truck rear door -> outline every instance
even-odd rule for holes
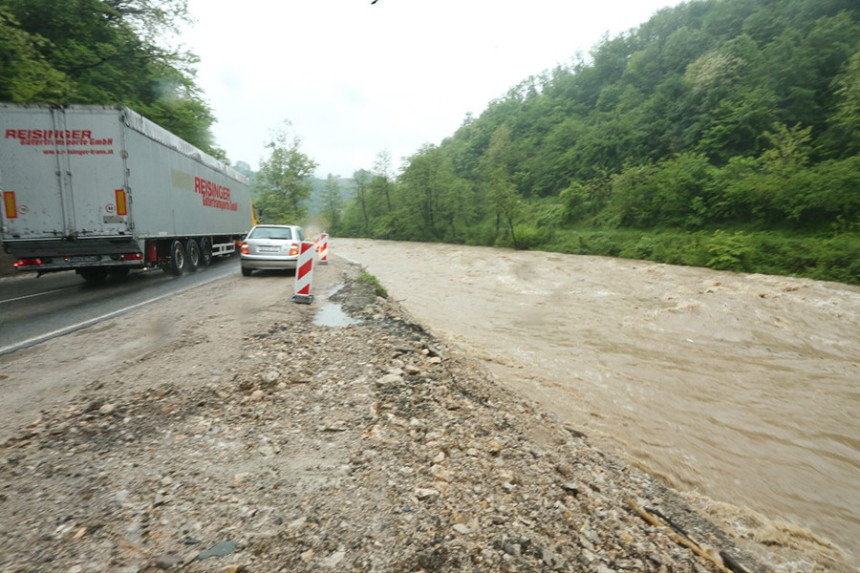
[[[3,135],[0,145],[0,185],[3,195],[3,229],[5,238],[33,239],[61,237],[67,235],[67,224],[64,216],[63,193],[58,176],[62,169],[56,147],[45,142],[44,132],[53,130],[53,119],[47,108],[2,107],[0,111],[0,131]]]
[[[127,177],[122,152],[119,111],[109,108],[44,107],[36,108],[0,108],[1,128],[4,135],[0,157],[7,237],[27,239],[59,238],[64,237],[80,239],[130,234],[131,212],[127,191]]]

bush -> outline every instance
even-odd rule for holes
[[[371,286],[375,295],[379,297],[385,298],[389,297],[387,291],[375,276],[364,271],[357,277],[357,281],[365,283]]]

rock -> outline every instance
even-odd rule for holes
[[[265,385],[270,386],[276,384],[279,380],[281,376],[280,372],[277,370],[271,369],[262,374],[261,379]]]
[[[466,525],[461,523],[458,523],[453,526],[454,531],[462,535],[467,535],[471,533],[471,529]]]
[[[575,482],[566,482],[561,484],[561,488],[565,491],[571,493],[575,496],[579,493],[579,485]]]
[[[577,557],[578,562],[584,566],[588,567],[596,560],[595,555],[590,550],[583,548]]]
[[[345,551],[340,550],[334,553],[324,559],[320,562],[320,566],[324,568],[334,568],[338,566],[345,557]]]
[[[116,404],[103,404],[99,409],[99,413],[103,415],[109,415],[113,414],[116,410]]]
[[[253,391],[250,397],[251,401],[253,401],[257,402],[262,401],[265,396],[265,392],[263,391],[258,389],[258,390]]]
[[[376,381],[376,385],[381,387],[400,384],[403,382],[402,376],[398,374],[387,374]]]
[[[547,549],[544,549],[541,554],[541,558],[544,564],[545,564],[552,569],[560,569],[564,564],[564,559],[557,554]]]
[[[272,446],[268,444],[264,444],[257,449],[263,457],[269,458],[274,456],[276,452]]]
[[[157,556],[154,561],[155,567],[162,570],[168,570],[179,565],[183,562],[182,558],[178,555],[172,554],[167,554],[165,555]]]
[[[440,496],[440,492],[438,490],[430,488],[416,488],[414,492],[415,497],[419,500],[431,500],[436,498]]]
[[[204,560],[213,557],[219,557],[229,555],[236,549],[237,545],[234,541],[220,541],[208,550],[202,552],[197,555],[197,560]]]

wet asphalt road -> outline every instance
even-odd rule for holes
[[[156,269],[133,271],[123,279],[109,279],[104,285],[89,285],[73,272],[52,273],[38,278],[32,275],[0,279],[0,355],[5,354],[90,325],[125,312],[146,312],[147,305],[187,290],[240,272],[237,257],[213,261],[212,265],[195,273],[174,277]]]

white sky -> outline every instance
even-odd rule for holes
[[[461,125],[468,111],[477,117],[491,102],[531,75],[571,62],[578,51],[587,55],[605,33],[612,37],[646,22],[659,8],[680,4],[680,0],[398,0],[336,0],[243,0],[234,2],[189,0],[189,11],[197,23],[181,37],[182,44],[200,57],[197,80],[219,123],[212,127],[218,145],[225,149],[231,162],[244,161],[257,170],[272,132],[283,120],[291,120],[293,133],[302,139],[301,150],[319,164],[315,175],[325,178],[328,173],[350,178],[357,169],[372,169],[378,151],[389,150],[394,168],[426,143],[438,144]]]

